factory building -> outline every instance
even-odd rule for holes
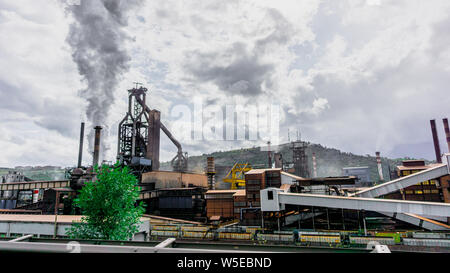
[[[12,209],[16,208],[18,201],[22,204],[27,201],[26,198],[32,195],[32,191],[23,192],[20,199],[18,200],[19,195],[19,191],[15,190],[9,190],[7,191],[0,191],[0,209]],[[22,173],[15,171],[9,171],[8,173],[0,177],[0,184],[10,183],[15,182],[24,182],[28,180]]]
[[[153,172],[142,173],[142,183],[148,190],[163,189],[172,188],[195,187],[208,187],[208,179],[206,175],[202,174],[182,172],[158,171],[151,171]]]
[[[402,200],[421,201],[444,202],[444,200],[442,192],[439,188],[439,181],[435,179],[425,181],[390,194],[383,196],[387,199],[397,199]],[[403,163],[401,166],[397,166],[396,170],[399,177],[404,177],[437,166],[436,164],[426,165],[423,160],[411,160],[407,161],[403,161]]]
[[[354,176],[358,179],[357,180],[355,184],[355,187],[370,187],[374,185],[374,184],[371,180],[370,175],[370,171],[369,167],[365,166],[363,167],[351,167],[343,168],[343,176]]]
[[[238,191],[245,194],[245,190],[208,190],[205,195],[207,211],[207,219],[216,219],[213,217],[220,217],[220,219],[231,219],[235,218],[234,207],[234,196]]]

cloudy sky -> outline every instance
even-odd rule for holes
[[[287,142],[287,132],[300,130],[302,139],[356,154],[373,154],[379,149],[384,156],[395,157],[411,156],[434,159],[429,120],[436,118],[443,152],[447,151],[443,133],[442,118],[450,116],[450,0],[339,0],[327,1],[313,0],[291,1],[247,0],[211,1],[145,0],[140,5],[135,3],[121,15],[120,49],[130,57],[126,66],[116,69],[119,76],[102,105],[108,112],[103,125],[107,126],[105,159],[113,160],[116,156],[117,126],[127,109],[127,89],[133,88],[133,82],[143,83],[149,90],[148,105],[162,112],[162,120],[181,141],[188,154],[194,155],[232,148],[258,146],[264,141],[199,140],[191,137],[190,119],[180,114],[185,109],[192,109],[195,101],[202,101],[206,109],[222,109],[227,105],[256,106],[273,104],[280,106],[280,139]],[[63,0],[0,0],[0,145],[1,149],[0,166],[35,165],[53,165],[68,166],[76,164],[78,149],[79,125],[82,120],[88,122],[88,132],[93,126],[87,113],[90,95],[87,81],[73,57],[74,45],[68,37],[75,18]],[[167,138],[162,137],[161,160],[172,159],[176,150]],[[84,161],[87,165],[91,160],[90,147],[86,145]],[[110,17],[101,9],[94,11]],[[128,1],[121,1],[123,7]]]

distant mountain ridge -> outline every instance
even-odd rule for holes
[[[369,155],[363,156],[341,151],[337,149],[325,147],[319,144],[315,144],[307,142],[308,146],[306,150],[306,154],[308,158],[308,166],[312,175],[312,153],[316,153],[317,173],[319,177],[341,176],[343,173],[342,169],[346,167],[369,167],[372,181],[379,182],[377,164],[375,155]],[[204,154],[200,156],[192,156],[188,158],[189,171],[196,172],[203,172],[205,168],[207,157],[211,156],[215,158],[215,164],[218,166],[227,166],[231,168],[238,160],[240,163],[249,162],[255,168],[267,168],[267,151],[262,151],[260,147],[242,149],[227,151],[220,151],[209,154]],[[382,157],[382,161],[383,173],[385,180],[389,180],[389,170],[394,171],[396,166],[402,165],[402,160],[412,160],[415,158],[401,158],[393,159]],[[283,159],[292,163],[292,156],[291,143],[278,145],[278,152],[282,154]],[[170,170],[170,164],[167,162],[161,164],[161,170]],[[220,182],[225,175],[218,174],[216,180]],[[425,160],[426,164],[435,163],[432,161]]]

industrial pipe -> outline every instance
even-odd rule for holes
[[[450,152],[450,132],[448,120],[446,117],[445,119],[443,119],[445,133],[446,135],[446,139],[448,147],[449,154]]]
[[[430,120],[431,127],[433,139],[434,146],[435,150],[436,160],[438,163],[442,163],[440,146],[439,144],[439,140],[436,127],[436,121],[434,120]]]
[[[97,166],[99,162],[100,146],[100,142],[102,126],[97,126],[93,129],[95,129],[95,137],[94,148],[93,163],[93,167]]]

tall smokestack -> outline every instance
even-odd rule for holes
[[[448,120],[446,117],[445,119],[443,119],[445,133],[446,135],[446,139],[448,147],[448,151],[450,154],[450,132]]]
[[[208,157],[207,160],[207,169],[206,171],[208,179],[208,188],[211,190],[215,190],[215,175],[216,173],[215,168],[214,157]]]
[[[270,145],[271,143],[269,140],[268,145],[268,168],[271,169],[272,167],[272,160],[271,149]]]
[[[313,178],[317,177],[317,171],[316,158],[316,154],[314,153],[312,153],[313,169]]]
[[[84,135],[84,131],[85,123],[83,122],[81,123],[80,138],[79,151],[78,162],[78,166],[76,167],[81,168],[82,166],[82,155],[83,151]]]
[[[93,166],[95,166],[99,164],[100,145],[101,132],[102,128],[101,126],[97,126],[93,129],[95,129],[95,134],[94,149],[93,162]]]
[[[384,181],[382,166],[381,158],[380,153],[381,152],[376,152],[376,156],[378,169],[380,180],[380,181]]]
[[[438,163],[442,163],[440,146],[436,126],[436,121],[434,120],[430,120],[431,127],[433,139],[434,146],[435,150],[436,160]],[[445,126],[445,121],[444,123],[444,128]]]

